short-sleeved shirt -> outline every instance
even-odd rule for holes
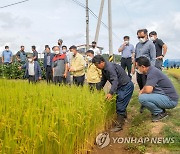
[[[52,62],[52,66],[54,69],[54,76],[63,76],[63,75],[65,72],[65,66],[68,62],[67,57],[65,54],[64,58],[59,59]],[[56,56],[53,58],[56,58],[57,54]]]
[[[162,55],[162,47],[164,44],[164,42],[160,39],[157,38],[155,41],[152,42],[155,44],[156,50],[156,57],[158,57]]]
[[[25,51],[18,51],[16,55],[17,56],[20,58],[21,62],[26,62],[27,53],[26,55]]]
[[[134,46],[131,44],[127,45],[126,45],[122,51],[122,55],[120,55],[124,58],[128,58],[131,57],[133,52],[134,52]],[[120,49],[122,46],[121,44]]]
[[[2,56],[4,59],[4,63],[10,63],[11,59],[13,55],[11,51],[9,50],[5,50],[2,52]]]
[[[136,59],[142,56],[143,56],[147,57],[150,61],[152,66],[155,66],[156,56],[156,50],[155,46],[152,41],[148,40],[144,43],[140,43],[140,42],[136,45],[135,52],[135,57]]]
[[[153,66],[150,66],[148,71],[147,73],[147,77],[146,86],[150,86],[154,87],[153,92],[154,93],[165,95],[169,97],[172,101],[178,102],[178,99],[179,97],[172,83],[169,78],[158,69]]]
[[[38,61],[38,52],[37,51],[33,51],[33,57],[35,57],[37,58],[33,60],[35,61]]]
[[[94,51],[94,56],[99,55],[101,54],[99,48],[95,47],[96,48],[91,48],[89,49]]]

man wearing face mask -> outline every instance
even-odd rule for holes
[[[60,39],[58,40],[58,44],[60,51],[61,55],[63,53],[62,49],[62,45],[63,41],[64,40]]]
[[[161,70],[162,70],[163,59],[167,52],[167,46],[161,39],[157,38],[157,33],[154,31],[153,31],[149,33],[149,36],[151,40],[155,44],[156,50],[156,60],[155,67],[156,67]],[[163,54],[162,52],[163,49]]]
[[[131,44],[129,42],[130,37],[128,36],[124,36],[124,43],[120,46],[121,47],[117,50],[122,53],[121,56],[122,57],[121,60],[121,65],[124,70],[126,70],[127,67],[128,75],[131,79],[132,78],[131,75],[132,58],[132,56],[134,53],[134,46]]]
[[[90,90],[93,90],[95,87],[98,91],[100,89],[99,85],[101,80],[102,75],[102,71],[95,66],[92,62],[92,60],[94,56],[94,52],[93,50],[89,50],[86,52],[88,63],[87,72],[86,76],[87,74],[87,83],[89,84]]]
[[[92,48],[89,49],[94,51],[94,55],[100,55],[100,51],[98,47],[97,49],[96,43],[97,44],[94,40],[92,43]]]
[[[12,63],[13,55],[11,51],[9,50],[9,46],[5,46],[5,49],[2,53],[2,63],[6,65],[9,64],[11,64]]]
[[[69,69],[70,67],[72,56],[71,52],[67,50],[67,46],[62,46],[62,50],[63,54],[65,54],[67,58],[68,63],[68,71]],[[67,73],[66,82],[67,84],[71,84],[71,78],[69,70],[68,72]]]
[[[160,70],[153,66],[151,66],[149,59],[145,57],[140,57],[136,59],[137,65],[137,67],[139,71],[140,72],[147,75],[147,80],[145,85],[139,93],[139,99],[140,103],[148,109],[152,114],[152,122],[156,122],[161,120],[166,117],[167,117],[166,109],[171,109],[177,106],[178,101],[179,97],[172,83],[169,78],[160,71]]]
[[[29,83],[35,83],[39,80],[41,80],[41,69],[39,63],[36,61],[34,61],[33,54],[30,54],[26,57],[28,58],[28,62],[21,67],[18,68],[21,69],[25,69],[25,75],[28,79]]]
[[[66,84],[64,83],[66,83],[66,79],[68,70],[68,63],[67,58],[65,54],[60,53],[60,50],[58,46],[54,46],[53,49],[55,56],[53,57],[52,64],[53,76],[55,84],[59,84],[60,85],[62,83]]]
[[[132,74],[136,73],[135,72],[136,65],[135,60],[140,57],[143,56],[147,57],[149,59],[152,66],[155,66],[156,55],[156,51],[155,46],[152,41],[148,40],[148,33],[147,29],[141,29],[137,31],[137,36],[139,40],[139,44],[138,42],[135,48],[135,52],[132,70]],[[136,72],[137,78],[137,82],[139,86],[140,91],[144,86],[146,84],[146,80],[147,76],[144,74],[143,74],[137,70],[137,74]],[[142,113],[144,108],[142,107],[144,106],[141,106],[140,111],[140,113]]]
[[[74,53],[73,54],[70,67],[69,71],[72,72],[73,76],[73,83],[77,85],[78,86],[83,86],[85,78],[85,61],[83,56],[79,53],[78,54],[77,47],[73,45],[74,46],[72,46],[69,48],[70,52]]]

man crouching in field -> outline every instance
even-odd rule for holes
[[[125,119],[127,116],[126,109],[131,98],[133,93],[134,87],[134,85],[129,77],[121,66],[117,64],[105,61],[105,60],[102,56],[98,55],[97,55],[92,59],[92,63],[94,63],[96,67],[102,70],[102,77],[101,81],[99,85],[100,88],[103,88],[106,83],[106,81],[109,81],[111,84],[111,88],[109,92],[106,97],[109,101],[112,98],[113,94],[117,94],[116,103],[117,121],[117,122],[116,126],[110,131],[115,132],[122,130],[123,128],[124,123]]]
[[[33,55],[31,54],[29,54],[27,58],[28,58],[28,62],[21,67],[18,68],[21,69],[25,69],[25,76],[28,78],[29,82],[30,84],[30,82],[34,83],[38,81],[39,80],[41,80],[41,70],[40,66],[38,62],[33,60]]]
[[[136,61],[137,67],[139,72],[147,75],[147,80],[145,85],[139,94],[139,100],[141,104],[149,110],[152,114],[152,121],[155,122],[156,122],[168,116],[166,112],[166,109],[171,109],[177,106],[178,100],[178,95],[172,83],[169,78],[165,75],[158,69],[153,66],[150,66],[150,62],[148,58],[144,57],[140,57],[136,59]]]

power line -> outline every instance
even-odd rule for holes
[[[1,9],[15,5],[29,1],[30,0],[22,0],[24,1],[20,1],[15,3],[10,4],[0,7],[0,9]]]
[[[80,6],[86,9],[86,6],[82,3],[77,0],[71,0]],[[99,17],[89,8],[88,9],[91,15],[97,19],[97,21]],[[101,23],[108,31],[109,29],[109,28],[101,19]],[[120,38],[113,32],[112,32],[114,36],[118,39]]]

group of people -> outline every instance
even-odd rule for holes
[[[122,53],[121,65],[106,61],[100,53],[96,46],[96,42],[92,42],[92,48],[86,52],[86,59],[78,52],[77,47],[73,45],[69,49],[61,43],[63,43],[62,39],[58,39],[58,45],[52,48],[53,52],[51,52],[50,48],[47,44],[45,48],[43,65],[46,72],[46,79],[48,83],[52,81],[56,84],[66,83],[70,83],[72,73],[73,79],[73,83],[79,86],[83,86],[85,79],[85,71],[86,73],[86,80],[91,90],[95,89],[101,90],[109,80],[111,86],[110,90],[106,96],[107,101],[108,100],[112,99],[113,95],[116,95],[116,103],[117,123],[110,131],[116,132],[122,130],[125,120],[127,117],[127,110],[126,110],[132,96],[134,89],[134,85],[131,80],[132,74],[137,73],[137,82],[139,86],[139,101],[141,104],[141,114],[146,107],[151,113],[153,122],[159,121],[167,116],[166,109],[171,109],[177,106],[179,97],[172,83],[167,76],[162,73],[162,66],[163,58],[167,51],[167,46],[160,38],[159,40],[155,31],[149,33],[149,38],[147,29],[141,29],[137,31],[137,37],[139,41],[135,48],[130,42],[130,36],[124,36],[124,42],[120,47],[118,51]],[[21,45],[21,50],[16,55],[17,59],[22,65],[21,69],[26,69],[26,75],[30,82],[35,82],[39,79],[41,79],[41,70],[37,60],[38,60],[38,55],[35,46],[32,46],[33,54],[29,54],[27,57],[28,61],[26,62],[24,47]],[[12,52],[3,52],[3,63],[11,63],[13,58],[7,58],[7,55],[12,56]],[[128,73],[125,72],[127,67]]]

